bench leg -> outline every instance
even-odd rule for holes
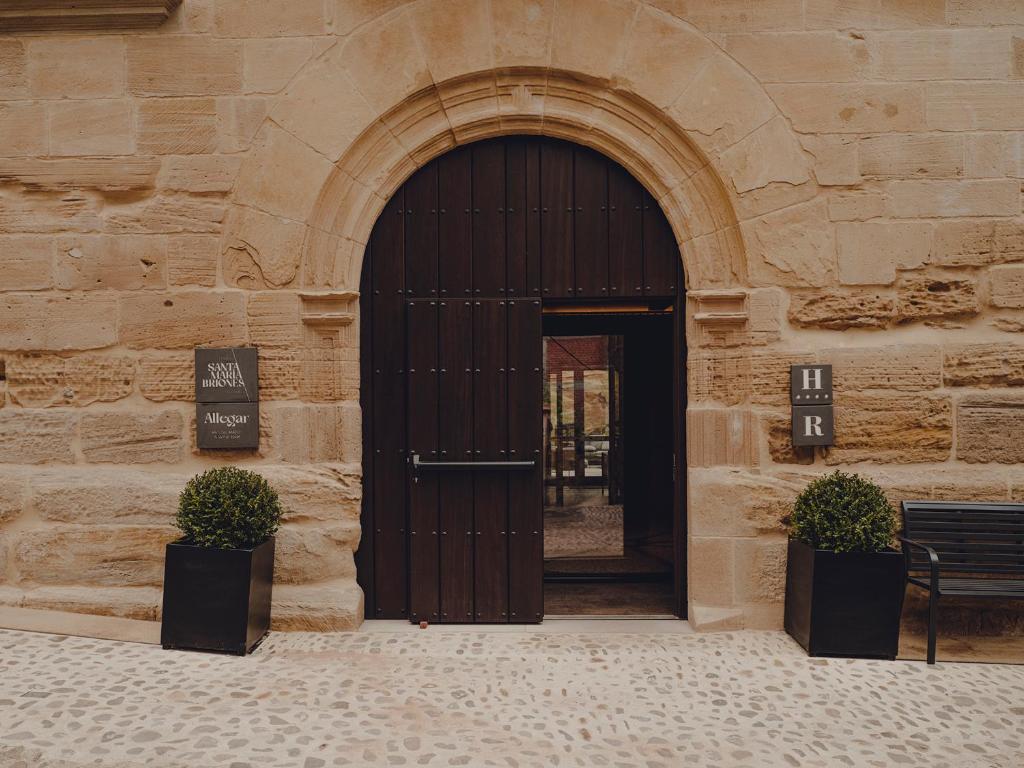
[[[927,664],[931,665],[935,664],[936,652],[936,631],[938,594],[934,591],[930,589],[929,594],[928,642],[927,651]]]

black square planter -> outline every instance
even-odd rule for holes
[[[275,541],[273,537],[251,549],[221,549],[195,546],[178,542],[168,544],[166,550],[161,641],[164,648],[203,650],[245,655],[259,643],[269,630],[271,606]]]
[[[898,651],[900,620],[905,586],[905,566],[903,554],[896,551],[841,553],[816,549],[790,538],[788,550],[784,629],[812,656],[828,656],[894,659]]]

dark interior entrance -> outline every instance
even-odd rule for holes
[[[544,315],[545,439],[544,557],[545,610],[548,615],[669,615],[676,614],[674,525],[673,422],[664,416],[673,412],[673,320],[671,312],[652,311],[647,313],[583,314],[548,313]]]
[[[578,562],[576,574],[548,572],[550,583],[604,583],[605,612],[620,612],[627,601],[611,593],[627,584],[653,584],[672,600],[668,612],[685,617],[685,491],[671,476],[682,449],[682,284],[678,250],[669,225],[656,202],[628,172],[598,152],[566,142],[535,136],[487,140],[459,147],[421,168],[393,196],[375,225],[366,253],[361,285],[361,386],[364,486],[361,545],[357,555],[358,577],[366,595],[366,617],[453,622],[538,622],[545,613],[545,497],[551,491],[545,432],[545,338],[600,336],[606,349],[603,377],[616,390],[618,447],[603,444],[596,433],[572,442],[572,464],[563,464],[562,480],[576,476],[585,487],[602,460],[608,465],[599,478],[622,504],[622,553],[614,574]]]

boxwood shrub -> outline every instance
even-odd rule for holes
[[[813,480],[797,497],[790,520],[791,536],[815,548],[840,552],[879,552],[892,544],[896,528],[894,511],[880,488],[875,484],[857,475],[837,471]]]
[[[254,472],[232,467],[222,467],[209,470],[191,479],[186,485],[180,496],[176,522],[186,543],[203,547],[248,549],[263,543],[278,530],[283,510],[277,494],[264,477]]]

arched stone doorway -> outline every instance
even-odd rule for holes
[[[387,203],[370,236],[360,288],[364,498],[358,564],[368,617],[454,623],[537,622],[546,614],[685,615],[685,474],[675,472],[683,452],[682,288],[678,248],[666,218],[651,194],[620,165],[581,145],[539,136],[509,136],[465,144],[433,160],[410,177]]]
[[[449,3],[417,0],[383,13],[369,13],[347,38],[305,64],[282,94],[270,100],[252,150],[241,167],[225,229],[224,247],[254,265],[260,287],[296,290],[303,379],[317,379],[311,403],[342,400],[348,412],[357,411],[359,336],[351,320],[358,316],[359,278],[369,232],[389,197],[419,167],[456,145],[493,136],[530,132],[564,138],[598,149],[630,171],[656,198],[675,234],[685,269],[689,390],[686,418],[688,436],[690,617],[697,625],[782,626],[777,600],[741,590],[733,553],[753,543],[750,524],[721,508],[719,497],[731,468],[758,467],[764,433],[750,400],[751,360],[759,347],[780,339],[783,287],[819,279],[800,268],[816,259],[815,228],[821,205],[807,203],[818,190],[799,140],[760,84],[698,29],[644,2],[598,3],[620,18],[614,24],[588,4],[551,4],[531,1],[469,6],[454,15]],[[358,617],[363,611],[354,589],[325,610]],[[247,131],[252,117],[239,106],[232,119]],[[311,424],[322,417],[314,404],[306,419]],[[348,460],[359,471],[357,444]],[[310,461],[304,451],[284,460]]]

